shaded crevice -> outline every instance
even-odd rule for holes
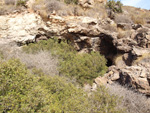
[[[37,34],[35,37],[35,42],[39,42],[41,40],[46,40],[50,38],[49,36],[45,35]]]

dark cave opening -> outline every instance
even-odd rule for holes
[[[108,67],[113,65],[113,63],[111,59],[107,59],[107,64],[106,64]]]
[[[104,55],[107,60],[107,64],[106,64],[108,67],[112,65],[113,65],[114,59],[115,57],[118,53],[117,48],[114,46],[113,41],[113,37],[109,35],[107,35],[103,33],[100,34],[100,41],[101,39],[100,43],[100,47],[99,45],[100,50],[100,54]]]

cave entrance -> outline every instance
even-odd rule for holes
[[[106,64],[108,67],[112,65],[113,65],[113,63],[111,59],[107,59],[107,64]]]
[[[109,35],[107,35],[103,33],[100,34],[100,41],[101,39],[100,43],[100,47],[99,45],[100,50],[100,54],[104,55],[107,60],[107,66],[109,66],[113,65],[114,59],[117,54],[117,49],[113,44],[113,38]]]

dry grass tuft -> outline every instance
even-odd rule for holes
[[[131,16],[132,21],[136,24],[144,24],[144,26],[147,22],[148,21],[150,20],[150,11],[148,10],[137,8],[128,6],[124,6],[123,8],[124,12],[127,12],[127,14],[130,18]]]
[[[130,17],[131,16],[120,14],[116,14],[115,17],[114,21],[117,23],[126,23],[130,24],[133,23]]]
[[[16,10],[17,9],[19,8],[17,7],[16,7],[13,5],[4,5],[0,6],[0,15],[4,15],[8,13],[10,13]]]
[[[133,63],[133,65],[135,65],[139,63],[143,63],[142,62],[145,64],[148,63],[149,65],[150,61],[150,53],[146,53],[144,54],[140,57],[137,58]]]
[[[1,46],[0,48],[1,52],[2,50],[3,56],[5,59],[16,58],[20,59],[20,61],[24,63],[29,68],[27,69],[31,69],[31,70],[36,68],[43,71],[44,73],[45,74],[53,76],[55,75],[59,75],[59,73],[57,69],[58,65],[58,61],[57,58],[52,57],[52,54],[51,56],[50,52],[45,51],[41,51],[35,54],[29,54],[22,52],[22,49],[14,46],[6,45],[8,46]]]
[[[58,63],[57,58],[52,57],[52,56],[49,52],[45,51],[41,51],[36,54],[30,54],[22,53],[15,56],[15,57],[19,59],[24,63],[26,64],[29,69],[35,69],[33,68],[41,69],[45,74],[53,76],[57,75],[60,73],[57,71],[57,67]]]
[[[130,30],[125,30],[125,31],[121,29],[118,29],[118,36],[117,37],[118,39],[130,37],[132,33],[132,31]]]
[[[80,5],[70,4],[65,4],[63,0],[58,1],[50,0],[37,0],[36,2],[32,4],[32,9],[35,11],[39,11],[44,10],[47,14],[45,15],[49,15],[55,11],[57,15],[62,16],[87,16],[95,18],[105,18],[107,17],[107,13],[104,5],[101,4],[96,2],[93,8],[85,9],[79,6]]]
[[[4,15],[12,13],[17,10],[20,11],[26,10],[25,9],[25,7],[24,7],[27,0],[23,1],[23,0],[22,1],[18,0],[4,0],[3,4],[0,0],[0,15]]]
[[[145,22],[144,18],[138,15],[132,15],[131,17],[134,23],[136,24],[140,24],[144,25],[145,23]]]
[[[6,5],[15,5],[16,4],[16,0],[4,0]]]
[[[123,100],[122,103],[117,107],[120,108],[126,107],[127,113],[150,113],[150,98],[148,98],[144,95],[137,93],[126,88],[118,84],[113,84],[111,85],[107,85],[107,86],[109,90],[110,94],[114,94],[120,97]]]
[[[117,27],[115,25],[111,25],[107,24],[107,25],[101,27],[105,30],[107,30],[111,32],[117,32]]]

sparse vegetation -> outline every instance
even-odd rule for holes
[[[132,32],[130,30],[126,30],[118,29],[118,34],[117,38],[119,39],[124,38],[129,38],[127,37],[131,36]]]
[[[4,6],[0,6],[0,15],[3,15],[14,11],[15,9],[16,11],[16,7],[13,5],[2,5]]]
[[[8,5],[15,5],[16,4],[16,0],[4,0],[5,4]]]
[[[65,0],[67,1],[61,0],[60,1],[54,0],[37,0],[34,4],[33,2],[32,9],[36,11],[37,11],[37,10],[41,12],[41,14],[45,13],[47,14],[43,14],[46,16],[47,19],[47,15],[50,15],[53,11],[56,12],[57,15],[62,16],[87,16],[97,18],[101,17],[102,18],[106,18],[107,16],[106,10],[103,4],[102,4],[98,2],[95,3],[93,7],[93,8],[88,9],[84,10],[84,8],[83,8],[79,5],[78,5],[77,1],[79,0]]]
[[[141,63],[141,65],[143,61],[144,64],[149,64],[150,63],[149,58],[150,60],[150,53],[144,53],[142,56],[138,57],[137,58],[135,61],[134,60],[132,65],[136,65]]]
[[[139,24],[144,25],[145,23],[144,18],[140,16],[134,15],[132,15],[131,18],[135,24]]]
[[[123,4],[119,1],[117,0],[118,1],[113,0],[109,0],[106,4],[106,8],[107,8],[113,11],[114,12],[118,13],[122,13],[123,12],[122,9]]]
[[[63,6],[63,3],[59,2],[61,1],[54,0],[56,1],[52,0],[45,0],[46,5],[45,6],[47,11],[52,11],[50,12],[55,11],[62,10]]]
[[[19,6],[25,6],[27,1],[28,0],[18,0],[16,5]]]
[[[65,0],[63,1],[67,4],[78,4],[78,0]]]
[[[87,16],[97,18],[105,18],[107,17],[107,13],[104,5],[98,2],[96,2],[93,4],[93,8],[88,9],[84,10],[79,4],[78,6],[78,0],[35,0],[35,1],[28,4],[29,5],[28,7],[33,10],[36,11],[38,11],[42,17],[46,20],[48,15],[49,15],[53,12],[56,12],[57,15],[62,16],[74,16],[72,15],[79,16]],[[15,3],[15,0],[6,0],[5,4],[2,6],[0,6],[0,13],[1,15],[9,13],[11,13],[15,10],[21,10],[23,5],[24,6],[26,7],[25,3],[26,5],[27,0],[17,0]]]
[[[26,6],[26,2],[29,0],[4,0],[4,3],[1,5],[0,3],[0,15],[4,15],[10,13],[11,13],[16,10],[20,10],[20,11],[24,9],[24,8],[26,8],[21,6]]]
[[[129,6],[124,6],[123,9],[125,12],[128,12],[128,15],[127,16],[131,18],[131,19],[135,24],[139,24],[146,25],[147,21],[149,20],[150,14],[149,10],[146,10],[142,9]]]
[[[5,0],[5,5],[17,5],[15,6],[23,5],[21,6],[25,5],[28,0]]]
[[[125,107],[127,113],[149,113],[150,111],[150,98],[148,98],[144,95],[137,92],[135,92],[131,89],[127,88],[127,85],[126,87],[124,86],[118,85],[120,84],[114,83],[116,84],[108,85],[107,84],[107,88],[109,88],[109,94],[117,95],[120,98],[122,98],[122,102],[116,107],[120,108]]]
[[[0,49],[0,60],[4,58],[3,53]]]
[[[129,17],[131,16],[120,14],[116,14],[114,20],[116,23],[121,23],[132,24],[133,23],[131,18]]]
[[[117,28],[115,24],[113,25],[109,25],[109,24],[101,27],[104,29],[112,32],[117,32]]]

